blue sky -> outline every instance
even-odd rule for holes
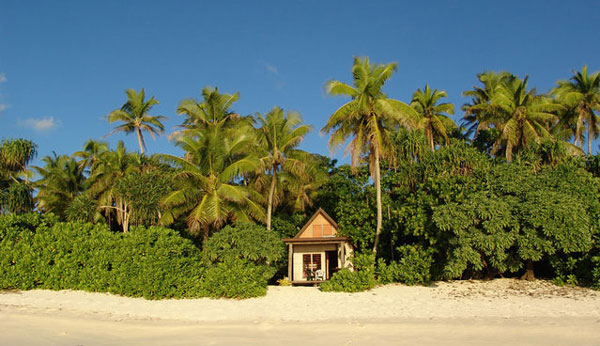
[[[417,2],[385,1],[211,1],[23,1],[3,0],[0,4],[0,138],[25,137],[38,143],[40,157],[51,153],[68,154],[80,149],[88,138],[100,139],[112,129],[103,117],[126,102],[124,90],[145,88],[147,95],[154,95],[160,102],[150,114],[170,117],[166,124],[169,133],[183,119],[175,113],[176,105],[184,98],[200,98],[203,86],[218,86],[222,92],[240,92],[240,100],[233,108],[240,114],[266,113],[275,105],[300,112],[315,129],[301,146],[308,151],[328,154],[327,138],[317,133],[335,109],[348,99],[326,96],[324,83],[332,78],[351,83],[352,56],[369,56],[373,62],[398,62],[398,70],[384,88],[388,96],[408,102],[413,92],[427,83],[434,88],[446,90],[458,110],[467,100],[460,94],[476,84],[476,74],[486,70],[507,70],[520,76],[530,75],[530,84],[545,93],[558,80],[570,77],[572,68],[578,70],[586,63],[592,71],[600,70],[600,1],[439,1]],[[148,152],[179,153],[172,143],[163,137],[155,141],[147,139]],[[137,150],[136,137],[118,134],[105,138],[113,145],[122,138],[130,150]],[[454,118],[461,119],[460,109]],[[341,151],[333,157],[341,158]]]

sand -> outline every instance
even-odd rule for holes
[[[130,344],[134,345],[241,344],[255,345],[288,343],[293,345],[302,343],[367,345],[376,344],[462,345],[467,344],[490,345],[512,344],[577,345],[600,345],[600,292],[581,288],[559,287],[544,281],[527,282],[511,279],[500,279],[491,281],[474,281],[440,282],[428,287],[390,285],[359,293],[324,293],[313,287],[270,287],[267,296],[248,300],[202,299],[150,301],[140,298],[127,298],[106,294],[75,291],[5,291],[0,294],[0,345],[36,344],[107,345]]]

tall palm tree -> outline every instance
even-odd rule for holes
[[[583,134],[585,125],[587,125],[588,155],[591,155],[591,143],[600,133],[600,119],[595,112],[600,112],[600,73],[588,74],[587,66],[583,66],[582,71],[578,72],[573,71],[574,74],[569,81],[562,80],[557,82],[558,86],[551,92],[561,101],[567,104],[574,104],[577,117],[574,136],[575,140],[574,144],[579,144],[583,145]]]
[[[478,76],[485,86],[464,94],[473,97],[472,103],[464,106],[465,112],[465,120],[472,123],[477,132],[484,129],[493,128],[497,129],[499,134],[494,142],[491,154],[497,153],[501,147],[505,150],[506,160],[511,161],[514,152],[522,149],[532,142],[538,142],[543,138],[550,137],[550,128],[557,118],[553,113],[563,108],[544,96],[538,95],[534,89],[527,90],[527,76],[522,80],[515,76],[505,73],[496,74],[491,71]]]
[[[500,134],[492,154],[496,152],[501,144],[505,144],[505,153],[507,161],[511,161],[513,152],[523,149],[531,142],[538,142],[543,138],[550,138],[550,126],[557,118],[553,113],[562,107],[554,103],[545,96],[537,95],[535,89],[527,90],[527,76],[522,80],[515,76],[513,76],[505,81],[498,92],[491,101],[492,114],[499,114],[490,121],[499,129]]]
[[[306,153],[296,149],[305,136],[311,129],[311,125],[302,125],[302,121],[300,115],[294,112],[289,112],[285,113],[280,107],[275,107],[265,116],[257,114],[260,126],[257,131],[257,140],[261,169],[271,174],[271,180],[268,195],[266,224],[268,230],[271,230],[271,221],[273,206],[273,199],[280,170],[283,170],[294,175],[306,175],[306,165],[304,161],[306,158]]]
[[[255,172],[259,166],[258,159],[246,154],[247,148],[251,146],[253,138],[251,134],[240,131],[225,131],[216,126],[211,128],[191,130],[176,138],[176,145],[184,150],[185,154],[183,158],[170,155],[161,155],[164,159],[175,164],[181,170],[175,175],[178,186],[176,190],[165,197],[163,203],[168,210],[162,214],[161,223],[167,225],[175,221],[178,216],[185,214],[187,223],[190,233],[196,235],[202,232],[204,240],[208,239],[210,232],[220,228],[227,222],[233,220],[265,219],[261,206],[254,201],[253,191],[238,183],[241,176],[245,173]]]
[[[454,114],[454,105],[450,103],[437,103],[443,98],[448,97],[445,91],[432,90],[426,83],[424,90],[419,89],[413,94],[413,98],[410,105],[420,115],[419,127],[424,129],[428,142],[429,146],[432,151],[435,149],[435,144],[434,139],[436,135],[440,136],[447,144],[449,141],[447,133],[449,129],[453,129],[457,127],[453,120],[448,116]]]
[[[474,86],[473,89],[463,92],[463,96],[471,97],[471,102],[463,105],[462,109],[464,112],[464,122],[469,125],[468,132],[473,133],[476,138],[480,131],[489,129],[490,123],[485,119],[489,119],[494,115],[489,113],[490,111],[489,104],[499,90],[503,87],[503,83],[512,75],[507,72],[501,72],[497,73],[493,71],[487,71],[476,76],[482,86]]]
[[[143,87],[139,93],[132,89],[127,89],[126,92],[128,99],[126,103],[119,109],[115,110],[108,115],[108,123],[119,121],[123,123],[115,128],[110,134],[121,131],[127,134],[134,132],[136,133],[141,154],[144,155],[145,141],[143,135],[143,131],[147,131],[151,135],[153,139],[164,132],[164,127],[161,121],[167,118],[163,116],[152,116],[148,114],[151,108],[160,102],[153,97],[146,101]]]
[[[186,117],[181,126],[182,130],[176,131],[170,135],[170,139],[185,133],[194,134],[196,129],[204,129],[213,126],[218,126],[223,129],[235,127],[241,123],[251,124],[251,117],[242,117],[231,110],[232,105],[239,100],[239,93],[229,94],[221,94],[218,89],[208,86],[202,89],[202,101],[191,99],[186,99],[181,102],[177,108],[177,113]]]
[[[380,164],[380,158],[393,158],[392,142],[390,138],[390,131],[400,125],[415,126],[417,116],[411,107],[400,101],[388,98],[382,91],[382,87],[396,69],[397,63],[385,64],[371,64],[368,58],[355,58],[352,69],[353,79],[353,86],[335,80],[327,83],[326,87],[329,94],[349,96],[351,100],[335,111],[321,131],[325,133],[332,132],[329,142],[329,147],[333,150],[344,144],[348,139],[353,137],[346,150],[350,152],[352,166],[356,167],[362,159],[363,153],[368,155],[370,171],[376,189],[377,209],[377,225],[373,251],[376,256],[381,231],[382,217]]]

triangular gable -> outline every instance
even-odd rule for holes
[[[320,207],[294,238],[322,238],[337,237],[338,224],[322,209]]]

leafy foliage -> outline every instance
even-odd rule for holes
[[[227,297],[244,298],[265,294],[267,282],[276,270],[266,264],[254,263],[264,259],[275,260],[281,257],[281,243],[277,254],[272,251],[277,247],[269,247],[262,256],[253,262],[231,254],[235,251],[230,248],[227,254],[211,263],[194,244],[173,231],[162,227],[134,227],[127,233],[114,233],[109,231],[105,225],[76,222],[61,223],[52,215],[26,214],[0,217],[0,288],[32,289],[36,288],[57,289],[75,289],[99,292],[106,292],[135,297],[141,296],[150,299],[196,297]],[[245,241],[234,243],[242,246],[246,245],[250,239],[242,237]],[[214,243],[222,243],[219,239]]]
[[[371,253],[365,253],[361,254],[357,254],[353,259],[353,262],[355,271],[344,268],[334,274],[329,281],[326,282],[321,285],[321,289],[326,292],[358,292],[371,289],[378,284],[375,274],[375,255]]]
[[[210,262],[217,263],[238,259],[242,259],[258,265],[266,265],[281,260],[284,255],[284,245],[276,234],[267,230],[262,226],[249,223],[239,223],[234,226],[228,226],[224,228],[211,237],[203,246],[203,254]]]
[[[387,265],[384,260],[380,258],[377,263],[376,272],[377,277],[380,283],[385,284],[396,282],[402,283],[407,285],[426,284],[430,282],[431,278],[431,267],[433,260],[431,250],[423,250],[422,247],[414,245],[404,245],[397,248],[400,258],[398,261],[393,261]]]

